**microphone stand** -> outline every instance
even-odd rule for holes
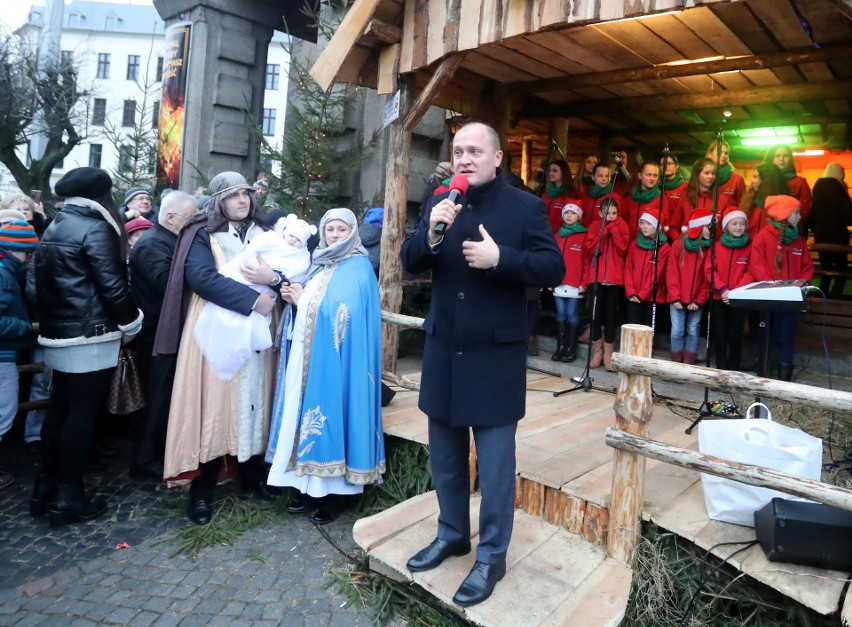
[[[651,314],[652,344],[655,331],[656,313],[657,305],[656,301],[658,286],[658,278],[659,274],[658,267],[659,260],[660,236],[663,224],[663,211],[665,196],[664,179],[664,174],[660,177],[660,195],[659,218],[655,236],[655,243],[653,255],[653,261],[654,273],[652,287]],[[662,160],[664,164],[667,164],[669,155],[669,145],[667,142],[664,147]]]
[[[597,312],[598,293],[600,288],[599,280],[599,262],[602,251],[602,241],[607,221],[606,215],[601,217],[602,225],[597,240],[595,250],[593,254],[592,265],[595,270],[593,285],[594,292],[591,296],[591,319],[589,335],[587,342],[587,353],[585,367],[580,376],[571,378],[577,384],[572,388],[554,392],[552,396],[557,397],[579,390],[587,392],[593,389],[602,392],[616,394],[615,388],[601,388],[592,384],[594,380],[590,375],[590,366],[592,351],[592,332],[591,328]],[[605,204],[608,210],[611,203],[619,168],[616,167],[608,196],[601,203],[602,208]]]
[[[716,135],[716,177],[713,188],[714,193],[713,200],[713,208],[710,225],[710,238],[711,244],[710,249],[711,261],[709,278],[710,282],[708,299],[710,306],[707,311],[706,340],[706,355],[705,364],[709,369],[711,361],[711,322],[715,291],[715,256],[718,205],[719,193],[719,180],[718,176],[720,165],[720,157],[724,139],[721,127]],[[698,417],[684,430],[688,436],[698,424],[706,417],[712,416],[709,400],[709,388],[705,385],[703,402],[699,409]]]

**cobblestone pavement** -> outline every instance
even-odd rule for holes
[[[304,516],[285,516],[281,521],[245,532],[232,546],[216,546],[203,550],[196,561],[184,556],[169,557],[176,547],[171,531],[190,523],[185,519],[164,513],[165,506],[185,505],[185,496],[178,489],[168,490],[161,484],[130,480],[121,456],[109,461],[105,470],[85,476],[88,492],[108,495],[111,505],[108,514],[89,524],[72,524],[61,530],[51,531],[47,519],[31,519],[28,510],[29,493],[35,473],[36,461],[25,453],[19,434],[13,432],[0,445],[0,467],[16,476],[16,483],[0,491],[0,625],[90,625],[94,624],[151,625],[373,625],[368,615],[346,604],[344,597],[324,584],[328,572],[342,567],[344,558]],[[352,551],[351,527],[356,518],[350,514],[325,527],[334,541],[345,551]],[[128,543],[131,548],[115,550],[118,543]],[[124,442],[121,453],[128,453]]]

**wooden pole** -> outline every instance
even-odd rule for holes
[[[852,491],[839,487],[808,479],[802,479],[786,473],[757,466],[724,459],[673,446],[615,429],[609,428],[606,433],[605,440],[608,446],[682,467],[700,471],[754,486],[769,488],[846,510],[852,512]]]
[[[645,458],[637,453],[617,449],[614,458],[612,487],[607,536],[607,554],[612,558],[630,565],[634,557],[634,550],[639,539],[641,530],[641,514],[644,498]],[[650,377],[643,375],[620,373],[615,404],[616,422],[617,428],[628,433],[647,438],[653,411],[653,403]],[[621,351],[633,355],[650,357],[652,349],[652,331],[649,326],[626,324],[621,329]]]
[[[733,371],[720,370],[619,353],[614,353],[612,362],[615,369],[622,373],[629,372],[680,383],[691,384],[720,390],[726,392],[746,393],[752,396],[766,397],[833,411],[852,411],[852,393],[775,380]]]
[[[400,104],[399,117],[390,124],[389,131],[383,227],[381,240],[379,285],[381,310],[398,314],[402,301],[402,271],[400,252],[405,235],[410,157],[411,133],[404,130],[403,122],[413,102],[414,86],[414,75],[399,76]],[[384,322],[382,335],[383,357],[383,370],[396,372],[399,337],[399,326]]]
[[[522,142],[521,176],[525,184],[529,185],[532,177],[532,140],[524,139]]]

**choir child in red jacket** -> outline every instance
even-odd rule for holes
[[[616,192],[614,192],[610,179],[610,171],[609,167],[606,163],[600,162],[594,166],[592,177],[594,184],[588,187],[582,199],[583,219],[582,221],[583,225],[588,227],[591,222],[599,220],[601,215],[601,203],[611,197],[618,208],[622,205],[622,197]]]
[[[764,159],[764,163],[772,163],[780,169],[786,178],[791,194],[799,201],[800,207],[801,222],[798,226],[800,233],[807,239],[808,220],[812,210],[813,202],[811,189],[806,179],[797,175],[794,158],[790,147],[786,145],[778,145],[772,147],[768,150]]]
[[[661,187],[658,183],[660,170],[657,164],[649,161],[642,164],[638,174],[638,183],[627,196],[624,203],[622,213],[623,217],[631,229],[631,237],[635,236],[638,231],[638,221],[640,216],[648,210],[654,210],[662,213],[662,225],[669,223],[669,214],[667,205],[664,196],[661,201],[662,192]]]
[[[556,308],[557,332],[557,348],[551,358],[552,361],[560,361],[568,363],[575,361],[579,322],[579,306],[585,291],[582,281],[584,269],[584,245],[588,230],[580,223],[583,213],[582,209],[575,203],[569,202],[562,209],[563,224],[557,234],[557,242],[565,262],[566,272],[561,284],[553,289]]]
[[[766,216],[764,206],[765,200],[768,196],[779,195],[791,195],[786,179],[780,169],[773,164],[762,163],[754,166],[751,184],[740,202],[740,207],[748,216],[749,224],[748,228],[752,241],[766,222]]]
[[[690,216],[697,208],[713,213],[714,207],[714,187],[716,179],[716,172],[715,163],[707,158],[701,158],[694,163],[691,175],[682,202],[682,208],[684,216]],[[728,205],[726,203],[731,202],[731,196],[718,196],[717,216],[721,214]],[[682,235],[688,227],[684,225],[680,228]]]
[[[679,161],[675,155],[669,154],[665,161],[661,161],[661,168],[663,172],[663,185],[669,217],[668,224],[664,220],[663,231],[672,243],[681,236],[681,228],[686,218],[683,213],[682,200],[686,193],[688,183],[682,176],[679,166]]]
[[[719,210],[731,205],[739,205],[741,199],[745,193],[746,189],[743,177],[733,171],[729,162],[730,148],[727,142],[722,142],[722,148],[719,157],[719,170],[717,174],[719,189]],[[713,141],[708,147],[705,156],[715,164],[717,155],[717,142]]]
[[[607,369],[611,370],[611,356],[613,352],[617,329],[617,316],[619,306],[624,296],[624,264],[629,241],[629,226],[618,216],[618,204],[614,198],[604,200],[601,204],[601,218],[594,220],[591,224],[585,241],[586,265],[583,279],[588,292],[592,309],[591,332],[592,345],[591,368],[598,368],[603,361]],[[600,239],[600,251],[596,250]]]
[[[573,182],[568,164],[565,160],[555,160],[550,163],[547,173],[548,182],[544,191],[541,196],[547,208],[547,218],[552,230],[556,235],[563,223],[561,210],[566,203],[576,199]]]
[[[596,155],[587,155],[581,163],[577,173],[574,179],[575,190],[578,198],[582,199],[588,188],[594,185],[593,174],[594,168],[600,160]]]
[[[780,195],[766,197],[767,224],[754,239],[750,263],[750,271],[755,281],[794,280],[811,281],[814,269],[806,242],[798,228],[801,218],[799,201],[791,196]],[[793,373],[793,348],[795,332],[799,313],[771,312],[768,317],[771,345],[777,346],[778,379],[791,381]]]
[[[713,215],[706,210],[698,209],[691,214],[687,224],[689,229],[684,236],[678,238],[673,245],[666,270],[666,283],[671,319],[671,361],[692,364],[696,363],[703,308],[707,300],[709,287],[704,270],[705,258],[711,243],[709,226]]]
[[[666,293],[666,266],[671,249],[665,236],[660,229],[660,214],[658,210],[648,208],[638,219],[638,233],[629,246],[625,266],[625,294],[627,298],[627,322],[632,324],[652,325],[652,303],[663,304],[667,302]]]
[[[717,369],[739,370],[742,354],[743,327],[746,311],[742,309],[731,308],[728,296],[730,290],[752,283],[753,279],[749,270],[751,243],[747,228],[747,214],[735,206],[730,206],[725,211],[722,218],[722,235],[715,243],[711,254],[705,256],[705,275],[708,282],[712,281],[713,289],[712,317],[716,365]]]

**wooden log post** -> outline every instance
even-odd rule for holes
[[[379,284],[381,309],[386,312],[399,313],[402,301],[402,271],[400,252],[405,235],[410,159],[411,133],[404,130],[403,123],[413,101],[414,78],[411,74],[399,77],[400,103],[399,117],[390,124],[384,202],[384,219],[381,239]],[[395,324],[383,323],[382,339],[383,353],[383,370],[396,372],[399,341],[399,327]]]
[[[620,450],[615,450],[611,498],[606,544],[608,556],[627,564],[632,563],[641,528],[641,512],[644,500],[645,458],[638,454]],[[617,429],[643,437],[647,437],[653,412],[651,381],[648,376],[620,373],[615,404],[616,422]],[[633,355],[650,357],[652,349],[652,328],[641,325],[628,324],[622,326],[620,351]]]

